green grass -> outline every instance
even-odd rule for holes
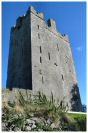
[[[70,117],[71,118],[75,121],[75,123],[80,131],[86,131],[86,121],[87,115],[85,114],[68,114]]]
[[[43,123],[42,122],[38,123],[36,123],[37,127],[31,130],[36,131],[40,130],[38,129],[45,131],[86,131],[86,115],[84,114],[70,114],[66,112],[66,107],[64,106],[64,102],[62,101],[58,104],[56,104],[52,93],[50,99],[47,99],[47,98],[43,93],[39,92],[35,95],[31,94],[27,94],[27,95],[26,99],[20,91],[19,92],[17,98],[17,100],[12,103],[13,102],[7,101],[3,102],[3,111],[5,115],[3,116],[2,117],[2,122],[6,122],[7,124],[6,131],[9,131],[11,126],[14,125],[19,128],[23,131],[25,131],[25,123],[26,119],[30,119],[32,114],[34,115],[34,117],[40,118],[49,119],[54,123],[57,125],[58,121],[60,123],[56,128],[52,128],[51,125],[47,125],[47,126]],[[12,130],[14,130],[13,128]]]

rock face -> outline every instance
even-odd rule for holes
[[[52,92],[55,99],[63,100],[64,99],[66,104],[68,105],[68,110],[80,111],[83,109],[82,108],[79,91],[77,84],[76,74],[75,72],[73,60],[71,51],[70,47],[70,43],[67,35],[61,35],[56,29],[56,25],[54,20],[50,19],[47,21],[47,25],[45,22],[43,13],[37,13],[33,7],[30,7],[27,12],[25,16],[19,17],[16,22],[16,26],[11,28],[10,41],[9,59],[8,64],[7,88],[21,88],[30,89],[34,91],[41,91],[47,95],[49,98]]]

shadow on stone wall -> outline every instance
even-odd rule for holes
[[[77,84],[74,84],[72,87],[70,94],[71,92],[71,101],[70,101],[72,105],[72,110],[78,111],[82,111],[82,106],[80,97],[79,88]]]

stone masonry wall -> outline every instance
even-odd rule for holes
[[[20,17],[18,18],[16,23],[16,27],[12,27],[11,31],[10,44],[10,50],[8,66],[8,71],[7,84],[7,88],[23,88],[28,89],[28,88],[32,89],[32,79],[31,62],[31,37],[30,20],[30,15],[25,16],[27,17]]]
[[[73,109],[73,104],[74,104],[71,99],[72,99],[73,96],[71,92],[74,86],[77,86],[77,82],[72,55],[68,38],[65,36],[61,36],[61,34],[56,31],[56,26],[55,21],[51,19],[49,20],[48,21],[48,26],[45,22],[44,20],[44,16],[41,12],[39,15],[32,7],[31,10],[31,36],[32,54],[32,78],[33,90],[35,91],[39,90],[46,94],[48,96],[50,96],[52,91],[53,94],[55,99],[57,99],[61,100],[65,99],[66,103],[69,107],[69,109]],[[75,105],[74,108],[76,109],[77,105],[79,109],[77,110],[81,109],[81,105],[80,96],[78,98],[79,103],[75,101]],[[79,95],[78,88],[77,89],[76,95]]]
[[[64,99],[69,108],[69,110],[81,111],[81,102],[80,98],[79,89],[77,83],[76,75],[72,56],[69,40],[67,35],[62,36],[56,29],[56,25],[54,20],[50,19],[47,21],[47,25],[45,22],[43,13],[37,13],[34,9],[33,7],[30,7],[27,12],[26,15],[17,19],[16,27],[12,28],[11,33],[10,46],[10,50],[8,68],[7,88],[20,88],[31,89],[34,91],[32,92],[39,91],[39,90],[46,94],[49,98],[50,97],[52,92],[53,94],[55,99],[62,100]]]

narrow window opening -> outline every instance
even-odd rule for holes
[[[40,40],[40,34],[38,32],[38,37]]]
[[[40,56],[40,63],[42,63],[42,58]]]
[[[40,45],[40,53],[42,53],[42,50]]]
[[[38,28],[39,30],[39,26],[38,24]]]
[[[42,75],[42,83],[44,83],[44,80]]]
[[[50,53],[48,53],[49,61],[50,59]]]
[[[59,52],[59,48],[57,43],[57,48]]]
[[[62,76],[62,80],[64,80],[63,74]]]

